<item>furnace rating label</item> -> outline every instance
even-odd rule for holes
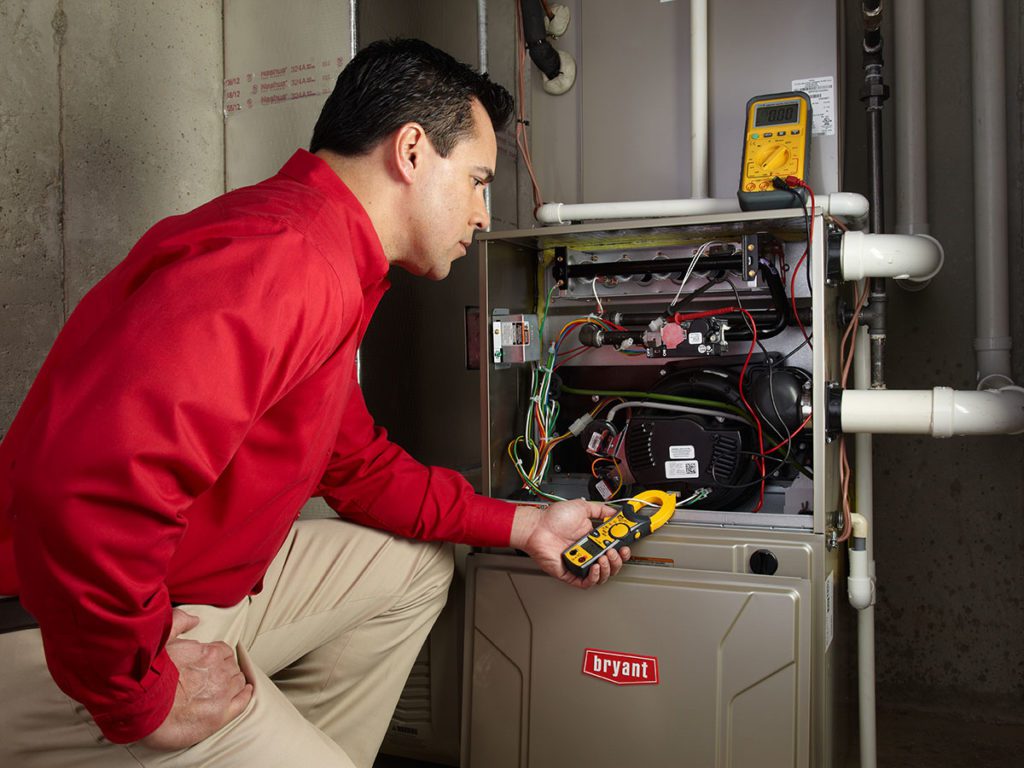
[[[834,77],[829,76],[802,79],[792,81],[792,91],[804,91],[810,97],[812,114],[812,135],[823,135],[830,136],[835,134],[835,98]]]
[[[587,648],[585,652],[582,673],[617,685],[659,685],[658,661],[656,657]]]

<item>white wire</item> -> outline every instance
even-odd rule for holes
[[[617,411],[627,407],[639,407],[674,411],[686,413],[716,417],[748,424],[750,420],[735,414],[690,406],[669,404],[646,401],[628,401],[613,406],[606,415],[606,420],[612,421]]]
[[[722,244],[718,241],[709,241],[698,247],[685,274],[673,299],[669,305],[669,311],[676,304],[680,297],[684,287],[688,281],[694,270],[699,259],[707,253],[711,246]]]
[[[597,304],[598,310],[598,315],[603,316],[604,312],[602,303],[597,293],[596,287],[597,279],[598,278],[594,278],[591,282],[593,293]]]

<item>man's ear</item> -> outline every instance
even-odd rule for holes
[[[426,154],[429,150],[429,141],[422,126],[414,121],[403,125],[397,130],[393,144],[393,158],[395,167],[402,180],[407,183],[413,183],[418,172],[423,165]]]

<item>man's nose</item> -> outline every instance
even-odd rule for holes
[[[478,198],[476,206],[473,211],[470,221],[471,226],[477,229],[488,230],[490,223],[490,216],[488,212],[484,196],[482,195]]]

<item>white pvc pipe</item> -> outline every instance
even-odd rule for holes
[[[915,282],[927,282],[941,270],[944,259],[943,249],[937,240],[927,235],[874,234],[857,231],[849,231],[843,234],[841,252],[841,266],[843,278],[850,281],[871,277],[881,277],[905,279]]]
[[[907,434],[929,434],[933,436],[1016,434],[1024,432],[1024,388],[1009,386],[997,390],[971,391],[954,390],[946,387],[936,387],[932,390],[847,390],[843,392],[841,406],[841,429],[844,433]]]
[[[894,57],[896,86],[899,90],[898,98],[893,99],[895,114],[896,218],[895,232],[905,234],[928,234],[926,136],[925,66],[925,0],[900,0],[894,4],[894,23],[895,43]]]
[[[707,198],[703,199],[686,199],[569,204],[555,202],[542,204],[536,213],[536,219],[543,224],[566,224],[572,222],[592,220],[633,219],[704,215],[740,212],[737,200],[733,198]],[[816,197],[816,202],[820,212],[843,218],[853,227],[863,226],[868,212],[868,201],[864,196],[854,193],[835,193]]]
[[[539,222],[546,224],[564,224],[569,222],[599,219],[634,219],[683,216],[691,216],[724,213],[734,213],[739,211],[738,203],[734,198],[718,199],[695,199],[663,200],[574,204],[546,203],[537,210],[536,217]]]
[[[839,192],[817,197],[816,202],[822,206],[824,213],[846,219],[857,228],[863,227],[866,223],[869,210],[869,202],[865,196],[857,193],[843,193]]]
[[[853,531],[850,541],[849,560],[849,574],[847,582],[848,595],[851,606],[858,610],[862,610],[874,604],[874,584],[872,578],[866,541],[869,527],[866,518],[860,513],[851,514]]]
[[[861,768],[877,768],[875,677],[875,645],[874,606],[873,602],[857,612],[857,641],[858,709]],[[864,534],[867,565],[873,593],[875,575],[873,537],[873,467],[872,436],[866,432],[854,435],[855,465],[854,476],[857,514],[867,524]],[[854,385],[858,390],[868,390],[871,385],[870,343],[866,327],[862,326],[855,332]]]
[[[974,216],[976,284],[976,334],[975,345],[979,380],[983,386],[993,377],[1011,382],[1009,290],[1007,242],[1007,208],[1005,75],[1004,4],[1001,0],[974,0],[971,5],[972,43],[974,182],[975,207]]]
[[[691,198],[708,198],[708,163],[708,23],[707,0],[691,0],[690,6],[691,74]]]

